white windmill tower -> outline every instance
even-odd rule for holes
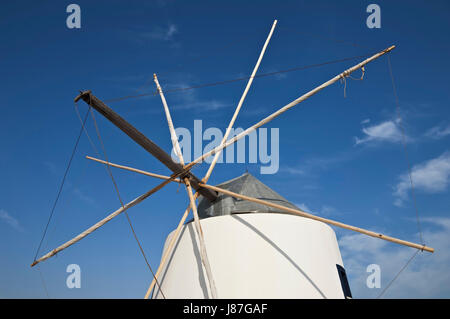
[[[163,150],[88,91],[81,92],[74,102],[82,99],[114,124],[172,171],[172,176],[164,176],[90,157],[86,158],[115,167],[158,178],[165,181],[128,203],[80,234],[33,262],[32,266],[51,257],[85,237],[131,207],[136,205],[171,182],[184,183],[189,199],[189,204],[177,227],[167,238],[160,264],[144,298],[255,298],[343,298],[351,296],[335,234],[329,224],[421,250],[433,252],[433,248],[402,240],[307,213],[301,210],[248,173],[216,186],[207,184],[222,150],[328,86],[348,76],[368,63],[393,50],[395,45],[373,55],[298,98],[232,138],[228,137],[254,78],[277,22],[275,20],[242,96],[228,126],[221,144],[188,164],[184,162],[167,103],[155,74],[154,79],[165,110],[174,150],[179,160],[178,164]],[[192,167],[211,155],[215,156],[204,178],[199,180],[191,171]],[[185,223],[191,208],[193,212],[193,221]]]
[[[275,208],[243,200],[227,195],[220,195],[214,204],[203,198],[199,201],[198,212],[202,227],[204,240],[207,245],[209,259],[218,296],[222,298],[336,298],[351,297],[350,291],[335,234],[331,227],[324,223],[287,213]],[[198,238],[194,230],[193,223],[189,222],[183,226],[171,254],[160,275],[159,284],[153,295],[154,298],[163,298],[163,294],[175,298],[209,298],[211,293],[198,249]],[[220,188],[297,210],[295,206],[248,173],[219,185]],[[163,254],[168,252],[171,239],[177,237],[175,230],[168,236]]]

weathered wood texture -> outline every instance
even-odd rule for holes
[[[138,130],[105,104],[95,96],[89,90],[83,92],[75,98],[75,102],[81,99],[96,110],[120,129],[138,144],[144,148],[148,152],[154,156],[174,173],[178,173],[183,171],[183,166],[173,161],[170,155],[168,154],[162,149]],[[187,176],[188,177],[193,188],[205,197],[211,201],[214,201],[217,197],[216,193],[206,189],[202,189],[198,186],[199,180],[196,176],[189,172],[181,176],[183,178]]]

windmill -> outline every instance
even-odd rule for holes
[[[177,227],[167,238],[160,264],[144,298],[149,298],[152,293],[154,298],[160,298],[164,290],[166,296],[174,298],[248,298],[260,297],[271,298],[338,298],[351,297],[335,233],[328,224],[424,251],[434,252],[433,248],[324,218],[302,211],[248,173],[216,186],[207,183],[222,151],[226,148],[325,88],[348,77],[357,70],[364,70],[365,65],[392,51],[396,46],[392,46],[369,57],[299,97],[237,135],[229,138],[230,133],[254,79],[277,23],[275,20],[220,145],[189,163],[185,163],[163,91],[155,73],[154,81],[163,105],[174,152],[180,162],[175,162],[170,155],[105,104],[90,91],[82,91],[75,99],[76,104],[80,99],[106,118],[162,163],[173,173],[169,176],[161,175],[87,156],[91,160],[113,167],[165,180],[160,184],[126,204],[80,234],[34,261],[32,267],[58,253],[79,241],[117,216],[138,204],[171,182],[184,184],[190,202]],[[208,157],[215,155],[205,176],[201,179],[192,174],[191,169]],[[193,213],[193,222],[185,223],[191,209]],[[269,278],[261,278],[269,274]]]

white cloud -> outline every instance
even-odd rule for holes
[[[175,24],[170,24],[166,27],[156,26],[150,31],[141,33],[141,37],[155,40],[170,41],[172,40],[174,35],[179,32]]]
[[[304,175],[305,173],[306,172],[302,169],[297,168],[293,167],[285,167],[281,169],[281,170],[287,173],[295,175]]]
[[[428,130],[425,134],[425,136],[434,139],[440,139],[449,135],[450,135],[450,125],[446,126],[448,127],[436,126]]]
[[[338,215],[340,215],[340,213],[338,213],[337,209],[331,206],[327,205],[323,205],[320,211],[323,216]]]
[[[393,121],[389,120],[376,125],[369,126],[362,129],[364,136],[361,138],[355,137],[355,145],[363,144],[370,142],[395,142],[393,143],[401,142],[402,138],[401,132],[397,124]]]
[[[233,106],[231,103],[227,103],[216,99],[206,100],[199,98],[198,93],[193,90],[187,90],[179,93],[181,94],[172,95],[170,99],[176,100],[174,102],[168,101],[170,109],[174,111],[183,110],[193,110],[201,112],[208,111],[213,111]],[[165,86],[169,89],[174,89],[187,88],[192,86],[191,84],[184,82],[178,82],[176,83],[170,83]]]
[[[319,216],[326,216],[335,215],[339,215],[339,212],[334,207],[327,205],[322,205],[321,209],[316,211],[310,208],[309,207],[309,206],[304,203],[296,203],[295,205],[303,211],[305,212]]]
[[[204,111],[208,110],[208,111],[221,109],[222,108],[230,107],[232,105],[216,100],[201,101],[197,100],[190,100],[186,102],[188,103],[179,104],[174,106],[173,110],[180,110],[195,109],[199,111]]]
[[[18,220],[13,217],[6,211],[2,209],[0,209],[0,219],[7,223],[8,224],[16,230],[21,231],[23,231],[23,229],[19,223]]]
[[[366,119],[362,121],[361,120],[361,124],[366,124],[370,123],[370,119]]]
[[[449,183],[450,169],[450,152],[447,151],[438,157],[417,165],[412,168],[412,179],[415,190],[420,190],[427,193],[437,193],[445,191],[447,188]],[[408,197],[408,192],[411,186],[409,176],[408,174],[404,174],[399,177],[399,182],[394,188],[394,195],[396,199],[394,203],[397,206],[401,206]]]
[[[294,204],[303,211],[305,212],[312,213],[312,211],[306,204],[302,203],[297,203],[299,204]]]
[[[74,188],[73,190],[73,194],[75,195],[81,200],[87,203],[92,205],[95,204],[95,200],[89,196],[87,195],[78,188]]]
[[[324,170],[329,170],[341,164],[349,161],[353,159],[357,156],[358,152],[354,151],[350,152],[344,152],[336,154],[331,154],[327,156],[323,157],[313,157],[304,160],[296,166],[284,167],[280,168],[280,171],[286,173],[296,175],[311,175],[315,173],[313,172]]]
[[[175,25],[171,24],[171,26],[170,24],[166,33],[166,38],[170,39],[174,34],[178,32],[177,27]]]
[[[280,72],[280,70],[272,68],[270,68],[268,69],[263,71],[264,74],[268,74],[273,73],[274,79],[278,80],[282,80],[287,78],[288,74],[284,72]],[[243,77],[247,77],[250,75],[245,75],[241,73],[242,74],[238,77],[240,78]]]
[[[387,243],[386,241],[380,240],[375,239],[369,236],[357,233],[352,233],[354,234],[342,236],[339,240],[339,244],[342,249],[345,249],[355,253],[358,252],[376,251],[384,247]]]
[[[349,234],[341,237],[339,241],[341,252],[352,292],[354,298],[376,298],[411,257],[415,250],[360,234]],[[434,227],[433,232],[429,229],[423,234],[428,246],[435,248],[435,253],[420,252],[416,257],[385,292],[382,298],[450,298],[450,218],[429,218],[422,220]],[[367,277],[371,274],[365,271],[370,264],[379,264],[381,269],[381,289],[369,289],[366,284]]]

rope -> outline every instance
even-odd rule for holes
[[[340,82],[343,83],[344,83],[344,98],[346,98],[346,88],[347,84],[346,79],[347,77],[353,80],[363,80],[365,72],[365,68],[363,65],[361,68],[362,73],[360,78],[355,78],[351,76],[350,72],[346,71],[343,72],[340,76]]]
[[[367,57],[373,54],[362,55],[356,56],[335,60],[325,62],[311,65],[301,66],[283,70],[255,75],[254,78],[258,78],[277,75],[278,74],[291,72],[328,65],[366,57]],[[168,94],[183,91],[208,87],[228,84],[240,81],[248,80],[252,77],[249,76],[208,83],[187,87],[176,88],[169,90],[164,90],[164,94]],[[155,96],[159,94],[156,91],[151,93],[145,93],[134,95],[130,95],[108,99],[104,102],[116,102],[125,100],[133,98],[137,98],[149,96]]]
[[[282,26],[278,25],[278,29],[284,30],[290,32],[309,36],[315,38],[326,40],[334,43],[341,44],[345,44],[350,46],[368,49],[370,47],[366,45],[358,44],[353,42],[341,40],[337,40],[337,39],[320,35],[298,31],[298,28],[294,28]],[[221,52],[251,37],[254,38],[255,34],[254,33],[248,34],[244,34],[240,33],[233,38],[238,39],[229,42],[223,46],[213,49],[212,52]],[[173,67],[169,67],[169,72],[178,71],[198,62],[199,61],[203,61],[207,58],[209,58],[213,55],[211,53],[202,55],[191,58],[187,60],[195,63],[182,64],[184,65],[179,64]],[[145,82],[142,86],[140,86],[137,90],[142,92],[145,87],[147,87],[152,80],[154,76],[150,76]],[[167,69],[162,73],[158,73],[158,78],[167,78],[168,73]]]
[[[43,274],[40,268],[40,265],[38,265],[38,268],[37,266],[40,275],[41,281],[45,291],[47,298],[47,299],[51,299],[50,298],[46,284],[46,282],[45,282]]]
[[[96,153],[100,158],[100,154],[96,146],[92,140],[85,127],[84,126],[84,131],[89,141],[91,146]],[[74,105],[76,112],[78,118],[81,123],[82,121],[78,108],[77,103],[74,103]]]
[[[190,58],[187,60],[195,63],[189,63],[188,65],[184,64],[183,65],[179,64],[176,66],[167,68],[164,73],[158,73],[158,78],[162,79],[166,78],[170,71],[171,72],[178,71],[184,69],[188,66],[194,64],[199,61],[204,61],[204,59],[212,56],[212,54],[206,54],[208,55],[203,55]],[[231,41],[225,45],[214,49],[213,48],[212,52],[222,51],[235,45],[240,42],[244,41],[246,39],[254,36],[254,34],[250,34],[242,35],[242,33],[238,33],[240,34],[236,37],[241,39]],[[153,79],[153,75],[148,77],[144,84],[136,90],[142,92],[150,84]],[[147,94],[143,95],[147,97]]]
[[[50,226],[45,239],[41,248],[41,251],[50,251],[49,246],[53,238],[55,238],[56,230],[60,227],[62,219],[63,219],[66,212],[66,210],[60,206],[59,210],[62,212],[55,216]],[[82,180],[86,173],[87,161],[84,161],[82,166],[81,173],[77,173],[76,177],[72,176],[70,181],[73,186],[69,187],[75,190],[78,182]],[[71,196],[68,201],[67,199],[65,205],[69,206],[78,201]],[[80,116],[80,124],[83,122]],[[56,259],[58,256],[58,254],[55,254]],[[62,205],[61,201],[59,205]],[[73,176],[73,171],[72,174]]]
[[[392,284],[399,276],[403,271],[403,270],[407,268],[407,267],[417,255],[418,254],[420,250],[418,249],[417,249],[410,259],[407,262],[400,270],[396,275],[389,283],[384,289],[377,297],[376,299],[379,299],[388,289]]]
[[[344,83],[344,87],[343,91],[344,95],[344,98],[346,98],[346,88],[347,84],[346,80],[346,76],[342,76],[341,74],[341,78],[340,80],[341,84]]]
[[[392,67],[389,55],[388,54],[387,59],[388,67],[392,85],[393,92],[395,100],[398,120],[399,124],[402,134],[402,142],[404,150],[406,160],[408,168],[408,172],[411,188],[411,192],[416,215],[417,226],[421,243],[425,246],[423,238],[422,230],[419,216],[417,204],[415,196],[411,167],[407,150],[406,143],[406,136],[402,118],[401,116],[399,99],[396,88],[393,74]],[[383,295],[390,287],[393,283],[414,259],[420,251],[424,250],[417,249],[410,259],[406,263],[384,289],[377,297],[377,299],[381,298]]]
[[[399,100],[396,88],[389,55],[387,57],[389,72],[392,84],[393,91],[395,99],[397,114],[398,119],[400,128],[402,133],[402,142],[406,160],[408,168],[408,172],[411,188],[411,195],[413,199],[413,204],[415,209],[417,225],[420,239],[421,243],[425,245],[423,238],[422,230],[418,210],[417,203],[415,195],[414,186],[412,176],[412,172],[408,154],[406,143],[406,139],[405,130],[403,125],[403,121],[401,117],[400,107]]]
[[[34,259],[35,262],[40,251],[42,244],[47,232],[49,225],[54,213],[56,206],[61,194],[67,175],[69,170],[78,145],[85,125],[87,119],[89,114],[89,111],[91,107],[89,105],[89,108],[86,114],[82,123],[82,125],[71,155],[67,166],[61,183],[55,200],[49,217],[47,223],[45,227],[44,232],[36,252]]]
[[[126,210],[125,214],[133,235],[139,247],[141,253],[152,275],[155,280],[162,295],[165,300],[166,298],[155,275],[143,249],[141,244],[135,231],[130,218]],[[109,163],[109,160],[100,133],[92,108],[89,108],[90,111],[100,143],[106,161]],[[114,178],[109,164],[106,164],[107,169],[115,188],[117,195],[123,209],[125,207],[123,202],[116,182]],[[89,103],[90,105],[90,100]]]

